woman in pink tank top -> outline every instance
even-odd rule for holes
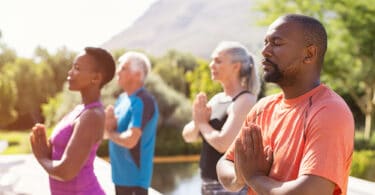
[[[93,163],[95,158],[97,149],[103,137],[103,133],[105,116],[103,107],[100,101],[101,92],[101,88],[113,78],[115,71],[115,63],[111,55],[106,51],[100,48],[87,47],[84,52],[79,55],[72,64],[72,68],[69,70],[67,80],[69,84],[69,89],[73,91],[80,91],[82,99],[82,104],[77,106],[58,123],[54,129],[51,138],[47,141],[46,132],[46,127],[42,124],[36,124],[32,129],[30,137],[30,141],[33,153],[39,163],[49,175],[51,194],[56,195],[68,194],[87,195],[91,194],[100,195],[105,194],[98,181],[94,173]]]

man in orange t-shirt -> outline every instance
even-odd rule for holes
[[[278,84],[282,90],[282,93],[264,98],[253,107],[241,129],[240,133],[227,152],[219,161],[217,165],[217,171],[219,179],[223,186],[229,190],[235,191],[240,189],[246,184],[249,188],[248,194],[346,194],[348,178],[352,159],[354,136],[354,121],[350,110],[343,99],[326,86],[320,83],[320,74],[327,45],[327,37],[326,32],[322,24],[314,18],[301,15],[291,14],[278,18],[268,29],[265,40],[265,45],[262,52],[263,58],[264,80]]]

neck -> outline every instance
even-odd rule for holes
[[[127,93],[129,95],[133,94],[135,92],[141,88],[143,87],[143,83],[134,83],[133,85],[126,87],[128,88],[123,88],[123,91]]]
[[[280,86],[284,94],[284,98],[287,99],[292,99],[300,96],[306,93],[311,90],[320,85],[320,80],[316,80],[316,81],[304,84],[305,83],[301,83],[295,82],[299,84],[297,84],[289,86]]]
[[[82,102],[84,105],[88,105],[89,104],[100,100],[100,89],[93,89],[91,90],[81,91]]]
[[[235,96],[242,91],[247,90],[242,86],[241,85],[239,81],[233,81],[231,82],[225,82],[221,83],[223,88],[224,93],[229,96],[233,97]]]

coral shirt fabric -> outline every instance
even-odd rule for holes
[[[278,181],[287,181],[294,180],[302,175],[314,175],[322,177],[336,184],[333,194],[346,194],[348,179],[353,152],[354,132],[354,120],[351,111],[343,99],[323,84],[322,84],[301,96],[293,99],[284,99],[282,93],[264,98],[257,103],[248,115],[244,125],[255,123],[261,127],[263,139],[263,145],[272,147],[274,159],[269,175],[272,178]],[[226,159],[234,161],[234,145],[232,145],[226,154]],[[247,194],[255,194],[250,188]]]

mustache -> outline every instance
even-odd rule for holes
[[[278,65],[267,58],[265,58],[261,61],[266,62],[270,64],[274,67],[278,67]]]

